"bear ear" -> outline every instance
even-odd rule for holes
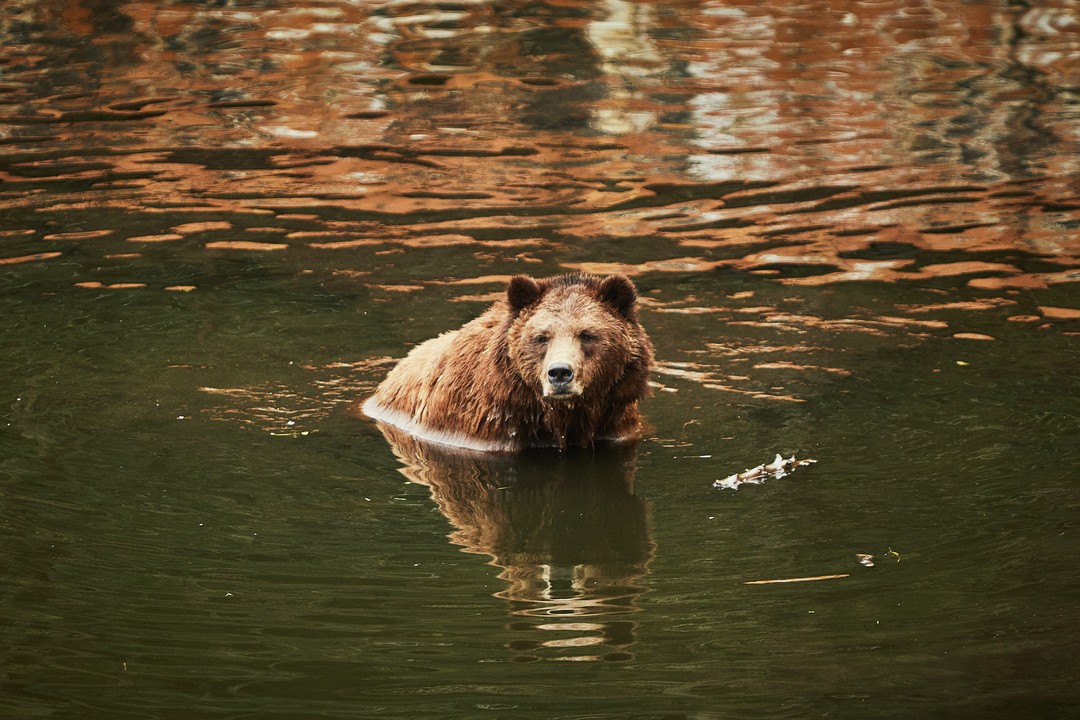
[[[536,302],[542,293],[542,289],[536,280],[526,275],[517,275],[510,280],[507,291],[507,298],[512,310],[519,311]]]
[[[637,292],[636,288],[630,279],[623,275],[612,275],[605,278],[600,284],[600,296],[602,301],[612,306],[621,314],[631,320],[634,316],[634,305],[637,299]]]

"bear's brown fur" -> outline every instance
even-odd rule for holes
[[[579,273],[541,280],[522,275],[511,278],[506,296],[465,326],[420,344],[399,363],[362,407],[365,414],[431,441],[483,451],[510,451],[530,447],[588,447],[599,441],[636,438],[642,427],[637,401],[646,394],[653,355],[650,342],[636,316],[637,290],[629,279],[618,274],[603,279]]]

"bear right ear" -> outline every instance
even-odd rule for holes
[[[632,281],[624,275],[612,275],[605,278],[600,284],[600,296],[603,301],[609,304],[624,316],[631,320],[635,319],[634,305],[637,300],[637,291]]]
[[[512,310],[519,311],[538,301],[543,291],[535,279],[525,275],[516,275],[510,281],[507,291],[507,298]]]

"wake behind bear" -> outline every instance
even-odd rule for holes
[[[420,344],[399,362],[361,408],[371,418],[397,427],[424,440],[479,451],[513,451],[531,447],[590,447],[601,441],[625,441],[638,437],[643,426],[637,403],[648,391],[648,373],[653,361],[652,346],[636,315],[637,290],[629,279],[619,274],[601,278],[578,273],[538,280],[522,275],[511,278],[505,295],[480,316],[461,327]]]

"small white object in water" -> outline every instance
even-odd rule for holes
[[[769,464],[764,466],[765,470],[771,473],[776,473],[784,470],[786,462],[780,454],[776,454],[775,459]],[[792,457],[790,461],[794,462],[794,457]]]
[[[796,460],[795,456],[785,459],[778,453],[772,462],[754,467],[714,482],[714,487],[725,489],[736,489],[743,484],[759,484],[769,478],[781,478],[793,472],[796,468],[817,462],[812,459]]]

